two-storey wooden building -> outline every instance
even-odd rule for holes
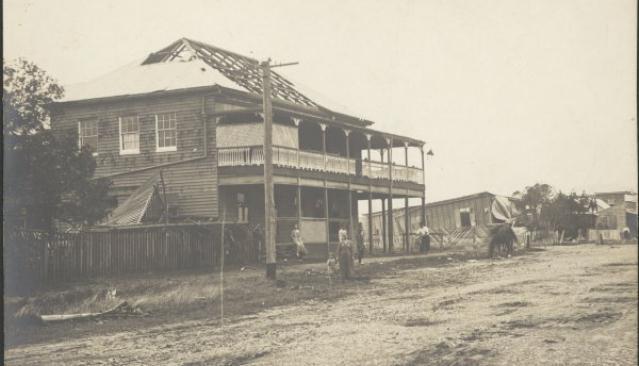
[[[52,106],[52,129],[61,133],[66,131],[77,132],[79,144],[92,146],[97,162],[96,177],[106,177],[112,181],[112,192],[128,211],[118,208],[108,223],[112,225],[138,224],[159,216],[145,212],[158,207],[151,197],[159,195],[167,204],[172,221],[216,221],[221,219],[258,225],[264,223],[262,89],[261,70],[256,60],[193,40],[181,39],[143,59],[90,82],[67,87],[65,99]],[[423,141],[371,129],[373,122],[333,111],[309,98],[296,89],[295,85],[277,73],[272,74],[273,120],[273,156],[278,245],[290,242],[289,234],[294,224],[298,224],[312,254],[324,257],[331,243],[335,244],[340,223],[353,229],[358,217],[358,200],[384,199],[391,205],[394,198],[424,197]],[[398,154],[408,162],[408,149],[422,150],[422,165],[417,167],[396,163]],[[149,188],[158,178],[160,170],[164,193]],[[374,161],[371,151],[385,158]]]

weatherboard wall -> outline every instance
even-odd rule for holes
[[[200,93],[188,93],[172,95],[139,97],[133,97],[123,100],[63,104],[53,107],[51,128],[57,133],[78,133],[78,121],[91,120],[98,120],[98,150],[95,158],[97,164],[95,177],[106,177],[112,180],[112,194],[116,196],[120,204],[137,187],[162,168],[165,183],[167,197],[171,206],[176,206],[178,215],[215,218],[218,216],[218,181],[216,155],[216,133],[215,118],[210,116],[203,117],[203,111],[207,114],[215,113],[215,101],[213,96]],[[156,148],[155,114],[176,113],[177,121],[177,151],[158,152]],[[140,133],[138,154],[120,155],[119,134],[119,117],[138,115]],[[207,144],[203,141],[206,135]]]

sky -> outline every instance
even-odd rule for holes
[[[64,85],[90,80],[166,46],[181,37],[189,37],[262,60],[270,57],[276,62],[299,61],[299,65],[277,70],[294,82],[336,101],[334,106],[345,106],[351,113],[374,121],[376,129],[423,139],[434,154],[426,160],[428,202],[484,191],[507,195],[540,181],[563,191],[590,192],[637,189],[636,53],[637,3],[629,0],[450,0],[390,1],[361,0],[283,1],[235,1],[4,0],[4,59],[22,57],[34,62]]]

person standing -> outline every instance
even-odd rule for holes
[[[293,229],[291,232],[291,238],[293,242],[296,246],[296,255],[299,260],[302,261],[304,256],[306,255],[307,251],[302,240],[300,231],[297,224],[295,224]]]
[[[356,237],[357,241],[357,250],[358,262],[361,266],[365,248],[364,241],[365,234],[364,232],[362,223],[358,223],[358,229]]]
[[[338,239],[340,244],[341,244],[348,240],[348,233],[344,225],[340,225],[340,228],[338,232]]]
[[[429,230],[424,222],[422,222],[420,226],[420,228],[416,233],[420,239],[420,253],[426,253],[429,251],[430,247],[430,237]]]
[[[337,258],[342,276],[343,279],[349,279],[351,276],[354,262],[353,257],[353,249],[351,246],[351,242],[348,238],[348,233],[344,225],[341,225],[338,234],[339,242],[336,253]]]

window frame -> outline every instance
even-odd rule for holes
[[[136,116],[131,115],[125,116],[118,117],[119,123],[119,132],[118,136],[119,144],[119,151],[120,155],[124,155],[139,154],[140,152],[140,120],[139,116],[135,115]],[[123,142],[122,123],[124,118],[134,118],[137,123],[137,149],[123,149]]]
[[[163,113],[155,114],[155,134],[156,148],[156,152],[173,152],[177,151],[177,112],[169,112]],[[159,116],[169,116],[169,122],[172,116],[175,121],[175,125],[173,129],[162,128],[162,131],[175,131],[175,145],[171,146],[166,146],[160,147],[160,141],[159,137],[160,133],[159,126]]]
[[[78,149],[81,150],[84,145],[83,142],[83,137],[91,137],[95,137],[96,141],[95,151],[92,152],[93,157],[98,155],[99,141],[99,125],[97,120],[92,119],[88,119],[86,120],[78,120]],[[87,122],[91,122],[95,123],[95,131],[96,129],[95,135],[85,136],[83,136],[82,132],[83,132],[82,124]]]

